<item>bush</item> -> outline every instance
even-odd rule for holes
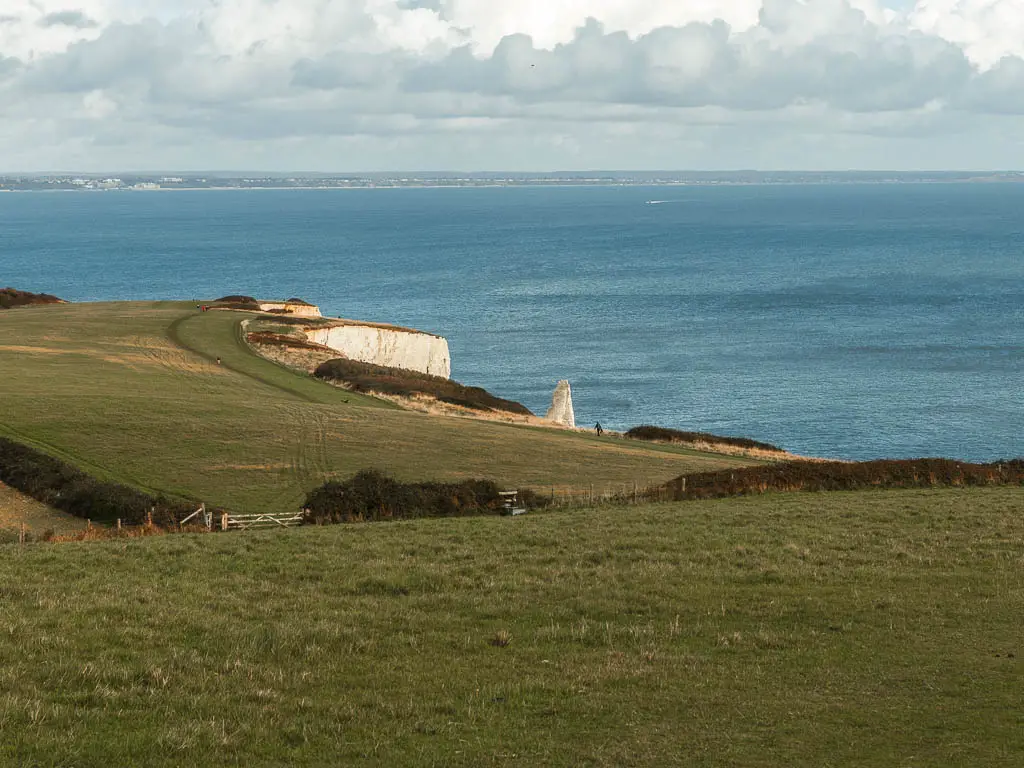
[[[696,499],[758,494],[773,491],[837,491],[841,490],[1016,485],[1024,485],[1024,458],[988,464],[974,464],[945,459],[930,458],[907,460],[880,460],[852,463],[795,461],[685,475],[648,491],[645,496],[650,499]]]
[[[48,294],[37,294],[8,287],[0,289],[0,309],[6,309],[16,307],[43,304],[53,304],[68,303],[63,300],[55,296]]]
[[[656,442],[693,443],[715,443],[749,449],[755,449],[782,453],[782,449],[770,444],[743,437],[725,437],[703,432],[690,432],[649,425],[642,425],[628,430],[625,434],[626,438]]]
[[[345,383],[357,392],[373,392],[408,397],[420,394],[432,396],[440,401],[478,410],[489,411],[503,411],[523,415],[533,415],[530,411],[520,403],[496,397],[480,387],[470,387],[445,378],[408,370],[375,365],[339,358],[322,363],[313,374],[318,378]]]
[[[487,480],[468,480],[457,483],[402,483],[379,471],[366,469],[345,482],[329,482],[311,492],[304,503],[306,522],[325,524],[435,517],[452,517],[501,513],[502,501],[497,484]],[[532,493],[521,494],[521,501],[531,506],[539,506],[539,499]]]
[[[196,505],[154,496],[124,485],[99,480],[58,459],[16,442],[0,437],[0,481],[40,502],[78,517],[99,522],[112,522],[118,519],[129,525],[140,525],[147,522],[148,513],[153,510],[153,522],[158,525],[173,525],[194,511]]]

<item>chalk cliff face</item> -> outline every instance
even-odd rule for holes
[[[306,332],[310,340],[336,350],[352,360],[425,373],[450,379],[451,371],[450,353],[447,340],[441,337],[405,329],[353,324],[347,324],[342,326],[310,330]]]
[[[570,383],[566,380],[561,380],[554,391],[551,407],[545,416],[549,420],[575,429],[575,420]]]

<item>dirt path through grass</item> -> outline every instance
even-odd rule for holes
[[[167,335],[170,340],[203,359],[220,366],[307,402],[324,404],[395,408],[393,404],[375,398],[340,390],[314,378],[288,369],[257,354],[244,341],[242,323],[251,317],[250,313],[219,310],[189,314],[179,318],[168,326]]]

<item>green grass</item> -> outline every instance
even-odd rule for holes
[[[380,468],[403,480],[456,480],[479,476],[513,486],[595,488],[596,492],[661,482],[682,473],[751,463],[737,458],[550,430],[434,416],[399,410],[379,400],[347,392],[257,357],[242,341],[240,322],[251,314],[235,312],[198,312],[192,304],[179,302],[62,305],[11,310],[0,314],[0,432],[75,463],[99,477],[239,510],[258,512],[296,509],[308,491],[330,478],[346,478],[365,468]]]
[[[527,515],[303,529],[272,534],[191,536],[85,544],[0,547],[0,764],[62,766],[296,765],[465,766],[495,765],[890,766],[1019,766],[1024,760],[1023,674],[1020,622],[1024,609],[1024,488],[805,494]]]

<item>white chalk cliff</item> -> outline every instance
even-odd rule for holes
[[[438,336],[408,329],[372,324],[347,323],[339,326],[307,330],[306,334],[310,341],[330,347],[349,359],[362,362],[420,372],[447,378],[451,376],[450,354],[447,340]]]
[[[558,382],[553,395],[552,404],[546,415],[547,420],[570,427],[575,429],[575,420],[570,383],[566,379]]]

